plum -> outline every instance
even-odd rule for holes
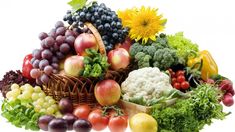
[[[56,117],[49,115],[43,115],[45,116],[41,116],[38,121],[38,124],[39,128],[45,131],[48,131],[48,124],[51,123],[49,122],[55,118]]]
[[[73,105],[71,101],[71,100],[68,99],[68,98],[64,98],[60,100],[59,105],[59,109],[62,114],[71,113],[73,112]]]
[[[92,128],[92,127],[91,123],[87,120],[83,119],[78,119],[78,120],[74,122],[73,127],[73,129],[77,132],[90,132]]]
[[[48,130],[51,132],[67,132],[65,131],[69,128],[68,127],[66,120],[65,120],[61,118],[56,118],[52,120],[51,120],[48,126]]]
[[[68,130],[73,130],[73,126],[74,122],[78,119],[75,115],[68,113],[66,114],[62,117],[65,121],[66,120],[68,126]]]

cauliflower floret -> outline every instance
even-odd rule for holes
[[[166,95],[171,91],[173,90],[169,80],[169,76],[166,74],[162,72],[156,67],[147,67],[141,69],[135,70],[131,72],[130,72],[128,77],[121,85],[123,95],[123,99],[127,101],[128,101],[132,98],[136,98],[143,97],[144,100],[146,101],[150,100],[154,98],[159,98],[164,95]]]

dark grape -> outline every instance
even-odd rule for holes
[[[122,27],[122,26],[121,22],[117,22],[117,28],[121,29]]]
[[[107,29],[109,32],[110,28],[111,28],[109,23],[105,23],[104,27],[106,31]]]
[[[33,57],[30,61],[31,64],[33,64],[36,59],[36,58]]]
[[[49,33],[48,35],[51,37],[56,38],[56,29],[52,29]]]
[[[112,36],[114,39],[118,39],[118,33],[113,33]]]
[[[70,47],[67,43],[63,43],[60,47],[60,52],[64,54],[66,54],[70,51]]]
[[[48,47],[50,47],[54,45],[55,41],[53,37],[49,37],[45,38],[45,45]]]
[[[103,25],[99,25],[101,26],[98,26],[98,30],[103,30],[104,29]]]
[[[80,21],[79,23],[78,23],[80,27],[84,27],[84,23]]]
[[[44,74],[42,74],[40,78],[40,79],[43,84],[47,84],[49,81],[49,79],[48,75]]]
[[[39,77],[41,74],[40,70],[38,69],[32,69],[30,72],[30,76],[35,79]]]
[[[96,12],[95,11],[94,16],[96,19],[99,18],[99,14],[100,13]]]
[[[40,60],[37,59],[32,63],[34,68],[39,68],[39,66]]]
[[[56,52],[56,55],[58,59],[64,59],[65,57],[65,55],[60,52]]]
[[[80,12],[80,18],[85,18],[85,14],[86,16],[85,12]]]
[[[50,75],[53,71],[53,67],[49,65],[45,67],[44,70],[45,74]]]
[[[61,43],[65,42],[65,36],[60,35],[56,37],[56,41],[58,45],[63,44]]]
[[[46,38],[47,36],[48,38],[48,34],[44,32],[41,32],[39,35],[39,39],[42,40]]]
[[[71,30],[67,30],[65,33],[65,37],[71,36],[75,36],[74,32]]]
[[[45,59],[44,59],[40,61],[39,66],[40,69],[43,70],[45,66],[49,65],[49,61]]]
[[[74,46],[75,38],[74,36],[67,36],[65,40],[65,42],[69,44],[71,48],[72,47]]]
[[[91,19],[91,14],[89,13],[87,13],[85,17],[87,21],[90,21]]]
[[[64,27],[58,27],[60,28],[56,29],[56,35],[64,35],[66,31],[66,28]]]
[[[52,63],[51,66],[55,69],[59,69],[59,65],[56,63]]]
[[[102,21],[106,21],[106,15],[102,15],[101,18]]]
[[[41,55],[43,59],[47,59],[50,60],[51,59],[53,55],[51,51],[48,49],[46,49],[42,51]]]
[[[45,49],[50,48],[46,45],[45,40],[45,39],[41,41],[41,45],[42,49]]]
[[[53,56],[52,59],[52,63],[58,63],[59,61],[57,57]]]
[[[41,59],[41,50],[37,49],[33,50],[32,54],[34,58],[39,59]]]
[[[55,25],[55,28],[64,27],[64,23],[61,21],[57,21]]]
[[[56,50],[57,52],[59,50],[59,46],[57,42],[53,47],[53,50],[56,54]]]

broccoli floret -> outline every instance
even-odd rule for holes
[[[143,52],[151,56],[155,56],[154,55],[156,51],[156,50],[155,46],[151,45],[152,46],[144,46]]]
[[[133,58],[138,52],[142,52],[143,50],[143,46],[142,45],[138,43],[134,43],[130,48],[130,54]]]
[[[153,66],[156,67],[157,67],[162,70],[165,70],[170,67],[178,63],[178,58],[176,54],[176,51],[172,49],[168,48],[164,48],[162,49],[158,49],[155,53],[153,59]]]
[[[138,66],[139,68],[150,67],[150,65],[151,67],[150,62],[152,58],[151,56],[142,52],[140,52],[136,54],[135,57],[135,58],[138,62]]]
[[[135,56],[135,58],[137,61],[142,59],[143,58],[145,57],[143,56],[147,55],[143,52],[138,52]]]
[[[167,38],[165,34],[161,33],[157,38],[156,42],[152,43],[153,47],[154,45],[156,49],[170,48],[169,47]]]

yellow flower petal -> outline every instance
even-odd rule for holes
[[[157,13],[158,9],[147,7],[146,7],[143,6],[138,9],[137,8],[129,9],[128,9],[124,11],[120,11],[118,12],[118,16],[122,19],[123,25],[129,27],[130,29],[129,35],[131,39],[136,39],[134,40],[138,41],[142,39],[142,43],[144,44],[148,42],[149,39],[156,41],[156,36],[159,32],[163,31],[165,23],[166,23],[166,19],[162,19],[163,17],[164,16],[160,15]]]

